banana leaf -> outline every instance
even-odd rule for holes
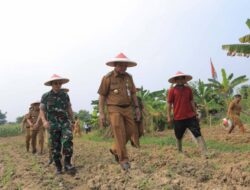
[[[247,35],[246,35],[240,38],[239,41],[242,43],[250,43],[250,34],[249,34]]]

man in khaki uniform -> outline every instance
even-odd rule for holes
[[[40,154],[44,153],[43,152],[44,142],[44,129],[42,125],[42,121],[39,119],[39,115],[40,107],[39,109],[40,101],[39,103],[38,101],[31,104],[31,108],[29,112],[29,117],[28,115],[27,122],[29,123],[31,132],[31,136],[32,152],[34,155],[37,151],[36,145],[37,143],[37,135],[38,137],[40,149]]]
[[[123,170],[128,170],[130,167],[126,147],[128,140],[130,140],[133,142],[134,146],[139,147],[139,142],[138,131],[134,121],[132,108],[131,104],[132,100],[136,108],[136,115],[138,122],[141,116],[137,99],[136,94],[136,89],[131,75],[126,72],[127,67],[132,67],[138,65],[133,61],[129,60],[125,55],[121,53],[114,59],[113,59],[105,64],[114,68],[115,69],[103,77],[101,84],[98,91],[99,95],[99,108],[101,127],[105,123],[104,104],[106,104],[109,115],[111,126],[115,141],[110,151],[115,157],[120,164]]]
[[[28,122],[27,121],[27,120],[29,116],[29,114],[26,114],[23,119],[21,123],[22,129],[24,129],[25,127],[26,133],[25,139],[26,147],[26,151],[29,152],[29,150],[31,138],[30,126]]]
[[[240,104],[241,99],[241,95],[240,94],[236,94],[234,97],[234,98],[229,105],[228,109],[228,113],[227,113],[229,118],[232,120],[232,124],[231,128],[230,128],[228,133],[230,134],[233,130],[236,125],[238,125],[242,133],[245,133],[245,129],[242,122],[241,123],[240,116],[241,111],[242,113],[242,108]]]
[[[82,131],[80,125],[80,119],[76,116],[75,116],[74,131],[74,137],[75,135],[76,137],[77,133],[80,138],[82,135]]]

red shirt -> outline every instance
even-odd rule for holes
[[[168,93],[168,103],[173,104],[174,120],[181,120],[191,118],[195,116],[196,115],[192,108],[191,102],[193,99],[192,89],[189,87],[185,86],[181,87],[176,86],[172,88],[171,88]]]

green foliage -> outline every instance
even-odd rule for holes
[[[137,95],[141,100],[144,108],[143,113],[143,117],[145,122],[146,130],[147,132],[151,132],[157,130],[164,130],[165,126],[167,125],[166,116],[166,96],[167,92],[165,89],[157,91],[151,92],[148,90],[144,90],[142,86],[141,89],[137,94]]]
[[[16,124],[11,125],[9,124],[5,125],[0,125],[0,137],[16,136],[22,133],[20,126]]]
[[[91,116],[89,112],[85,110],[81,110],[76,114],[80,120],[84,122],[88,122],[90,120]]]
[[[16,118],[16,123],[19,124],[21,123],[24,117],[25,116],[20,116]]]
[[[228,77],[225,69],[223,69],[221,70],[222,76],[222,81],[220,82],[214,79],[209,79],[207,80],[211,83],[205,84],[221,97],[224,102],[225,105],[228,105],[229,101],[233,94],[235,87],[247,81],[246,75],[240,76],[234,79],[233,78],[233,73],[231,73]]]
[[[7,122],[6,119],[6,114],[8,113],[4,112],[6,113],[2,113],[1,109],[0,112],[0,125],[5,124]]]
[[[228,55],[235,56],[233,55],[244,56],[249,57],[250,55],[250,44],[229,44],[225,45],[222,45],[222,49],[226,50],[228,51]],[[248,34],[244,36],[239,39],[240,42],[243,43],[250,43],[250,34]],[[246,22],[246,23],[250,30],[250,20],[249,18]]]

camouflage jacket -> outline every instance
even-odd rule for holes
[[[45,111],[47,119],[51,121],[51,117],[59,117],[64,119],[69,119],[69,116],[67,111],[69,106],[71,106],[70,99],[67,93],[66,93],[62,90],[61,90],[57,93],[56,93],[52,90],[44,94],[43,95],[41,101],[41,109],[43,109]]]

